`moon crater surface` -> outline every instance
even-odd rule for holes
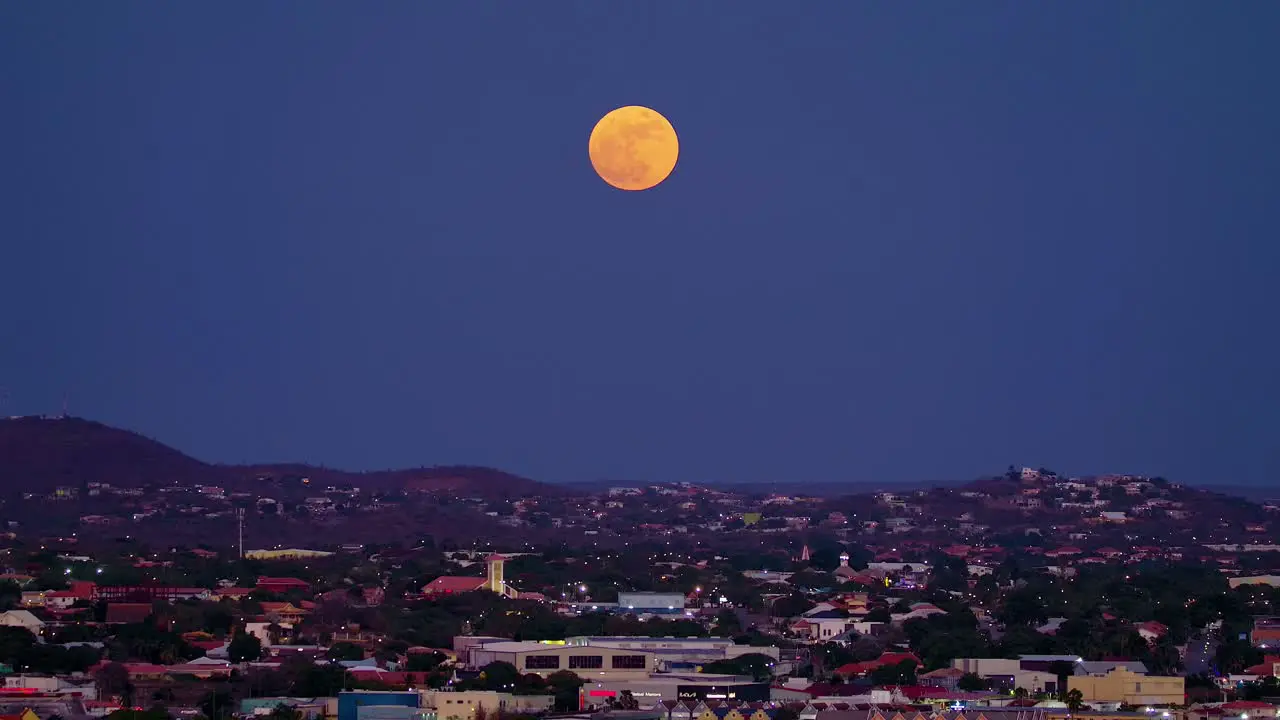
[[[604,181],[615,188],[631,191],[647,190],[664,181],[675,168],[679,152],[678,138],[671,123],[657,111],[641,106],[625,106],[609,112],[594,127],[589,140],[589,155],[593,168]]]

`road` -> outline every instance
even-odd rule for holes
[[[1204,673],[1213,675],[1213,662],[1218,646],[1218,641],[1216,633],[1205,631],[1192,635],[1188,640],[1186,657],[1184,661],[1187,674],[1197,674]]]

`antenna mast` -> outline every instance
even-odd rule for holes
[[[236,512],[238,523],[238,558],[243,559],[244,557],[244,545],[243,538],[244,520],[245,512],[244,508],[237,508]]]

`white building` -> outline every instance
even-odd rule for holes
[[[499,713],[539,714],[553,709],[555,697],[550,695],[518,695],[488,691],[422,691],[421,707],[434,711],[434,717],[438,720],[473,720],[481,709],[489,718]]]
[[[632,649],[562,645],[534,642],[501,641],[485,643],[470,649],[469,658],[473,667],[480,668],[492,662],[505,662],[515,666],[521,674],[533,673],[545,676],[560,670],[570,670],[583,679],[645,679],[651,671],[657,670],[657,661],[653,653]]]
[[[39,635],[43,628],[45,623],[33,615],[30,611],[24,610],[10,610],[12,611],[0,612],[0,626],[11,627],[20,627],[29,631],[34,635]]]

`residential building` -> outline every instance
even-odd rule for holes
[[[20,627],[29,631],[34,635],[39,635],[44,626],[44,622],[27,610],[10,610],[12,611],[0,612],[0,626],[9,627]]]
[[[168,601],[183,600],[206,600],[210,598],[212,592],[205,588],[161,586],[97,586],[93,593],[93,599],[110,602],[129,602],[148,603],[158,600]]]
[[[263,577],[258,577],[256,584],[256,589],[267,592],[280,593],[286,593],[292,591],[308,591],[311,583],[295,578]]]

